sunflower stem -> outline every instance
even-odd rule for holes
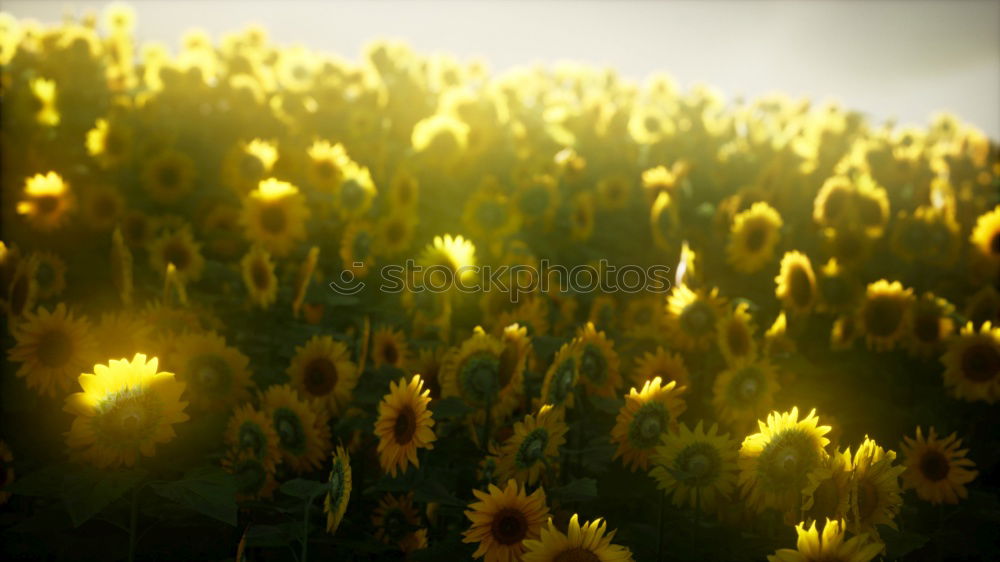
[[[138,496],[139,486],[135,486],[132,491],[129,526],[129,535],[128,560],[129,562],[133,562],[135,558],[135,553],[137,540],[136,529],[137,531],[138,511]]]
[[[317,496],[318,495],[311,495],[305,502],[303,522],[302,537],[301,541],[302,545],[301,555],[299,559],[302,562],[306,562],[308,554],[309,532],[309,517],[312,504]]]

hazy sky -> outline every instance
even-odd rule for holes
[[[216,36],[254,22],[264,24],[278,44],[296,44],[357,59],[365,42],[381,37],[401,38],[423,52],[447,51],[461,57],[482,56],[498,71],[529,63],[572,60],[614,67],[629,78],[640,79],[655,69],[668,72],[684,87],[699,81],[719,87],[727,96],[760,94],[775,90],[822,99],[836,99],[879,120],[893,116],[903,123],[923,124],[937,110],[951,110],[996,138],[1000,137],[1000,0],[946,1],[786,1],[629,2],[399,1],[339,2],[299,1],[148,1],[136,2],[139,36],[176,46],[183,29],[198,26]],[[17,16],[57,22],[62,14],[101,10],[103,2],[32,1],[2,0],[2,9]]]

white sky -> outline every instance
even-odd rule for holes
[[[1000,137],[1000,0],[902,1],[709,1],[705,2],[553,1],[387,1],[352,2],[220,0],[208,1],[136,1],[139,37],[176,46],[183,30],[199,26],[215,36],[253,22],[264,24],[278,44],[300,44],[357,60],[365,43],[379,37],[404,39],[419,51],[485,57],[496,71],[530,63],[572,60],[616,68],[624,75],[638,80],[654,70],[667,71],[684,87],[700,81],[718,87],[728,96],[752,96],[776,90],[821,99],[835,99],[878,120],[894,116],[903,124],[923,124],[937,110],[951,110],[996,138]],[[16,16],[55,22],[66,12],[100,11],[105,2],[1,0],[0,7]]]

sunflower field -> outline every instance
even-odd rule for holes
[[[1000,160],[997,141],[947,113],[921,128],[897,127],[841,106],[779,96],[730,101],[708,86],[682,90],[665,74],[635,84],[608,70],[573,63],[492,73],[485,62],[424,55],[394,41],[373,42],[358,61],[271,42],[262,26],[218,37],[191,30],[176,50],[135,41],[135,11],[115,4],[102,13],[49,26],[0,14],[2,379],[0,386],[0,556],[5,560],[133,560],[607,562],[679,560],[827,561],[997,559],[1000,521]]]

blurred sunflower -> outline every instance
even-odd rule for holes
[[[873,559],[882,552],[883,545],[876,541],[870,541],[867,535],[859,535],[846,540],[845,524],[841,521],[826,519],[821,535],[816,528],[816,521],[812,521],[807,530],[805,521],[795,526],[798,536],[797,549],[780,549],[773,555],[768,556],[768,562],[824,562],[828,561],[867,562]]]
[[[525,541],[538,538],[549,513],[544,490],[539,487],[529,495],[524,487],[520,486],[511,478],[502,489],[490,483],[486,492],[473,489],[473,493],[478,501],[471,503],[465,514],[472,524],[463,534],[463,542],[477,544],[477,550],[471,555],[475,558],[483,558],[488,562],[504,562],[522,559],[525,551]]]
[[[396,171],[391,178],[388,190],[388,198],[391,204],[391,213],[406,215],[411,215],[410,211],[415,210],[417,206],[419,193],[419,184],[417,178],[404,166],[400,166]]]
[[[860,333],[865,335],[868,347],[880,351],[889,351],[904,337],[909,326],[914,297],[912,289],[906,288],[898,281],[890,282],[884,279],[867,285],[865,297],[858,310],[858,316]]]
[[[911,214],[902,211],[897,218],[890,239],[890,248],[895,255],[908,262],[920,262],[941,265],[947,265],[954,261],[960,249],[961,241],[959,234],[960,227],[950,213],[946,209],[930,206],[920,206]]]
[[[556,181],[551,176],[539,175],[517,186],[513,195],[514,203],[523,222],[528,226],[539,225],[546,229],[554,217],[560,202]]]
[[[572,240],[579,241],[585,241],[589,239],[594,231],[596,206],[593,194],[589,192],[580,192],[571,199],[569,203],[569,233]]]
[[[39,298],[46,299],[60,295],[66,287],[66,280],[65,276],[67,268],[65,263],[61,257],[51,252],[35,252],[27,259],[36,261],[34,276],[37,286]]]
[[[261,181],[271,176],[275,164],[278,159],[278,151],[275,143],[256,138],[249,141],[238,141],[224,156],[221,167],[222,180],[224,184],[240,194],[245,194],[258,186]]]
[[[54,397],[69,390],[78,375],[93,364],[96,344],[90,322],[85,317],[76,317],[61,302],[51,312],[43,307],[27,314],[14,333],[16,345],[8,351],[8,360],[21,363],[16,377],[25,378],[27,386],[43,395]]]
[[[175,230],[168,230],[151,242],[149,246],[149,264],[155,270],[165,275],[170,263],[175,266],[178,279],[185,283],[196,281],[200,278],[205,262],[204,258],[201,253],[201,243],[196,242],[189,227],[185,226]]]
[[[658,488],[667,494],[672,494],[673,505],[680,507],[688,505],[700,511],[712,511],[720,499],[728,498],[735,489],[737,480],[737,443],[726,434],[719,434],[717,425],[713,424],[706,432],[703,427],[703,421],[699,421],[692,432],[684,423],[678,424],[678,429],[664,433],[651,458],[653,466],[649,473],[657,483]]]
[[[118,358],[127,358],[146,351],[151,344],[152,327],[138,315],[130,311],[121,311],[114,313],[107,313],[103,314],[94,331],[96,342],[97,357]]]
[[[131,154],[133,146],[133,130],[119,119],[113,119],[98,118],[95,123],[95,127],[86,132],[85,143],[88,154],[93,157],[105,168],[114,168],[126,162]]]
[[[17,203],[16,210],[19,215],[23,215],[31,227],[42,232],[51,232],[63,226],[75,204],[75,200],[69,186],[58,173],[51,171],[46,174],[38,174],[26,179],[22,199]]]
[[[321,192],[334,193],[339,188],[344,177],[344,170],[350,161],[345,149],[342,144],[332,145],[328,140],[315,140],[307,150],[308,160],[306,167],[307,178],[312,186]]]
[[[279,439],[279,443],[284,461],[297,473],[309,472],[318,469],[330,448],[330,432],[327,422],[327,414],[321,408],[317,408],[301,398],[290,385],[274,385],[267,388],[262,397],[262,408],[270,417]]]
[[[410,357],[410,352],[404,332],[389,326],[382,326],[373,333],[372,340],[372,358],[376,368],[386,365],[400,369],[404,369]]]
[[[850,448],[841,451],[835,450],[814,470],[809,474],[807,483],[802,490],[801,511],[786,513],[786,521],[790,515],[797,521],[824,521],[828,519],[839,520],[847,517],[851,502],[853,470]]]
[[[996,268],[1000,268],[1000,204],[991,211],[985,213],[978,218],[969,240],[978,255]]]
[[[633,190],[633,182],[629,176],[622,173],[611,173],[599,179],[596,186],[597,202],[601,210],[616,211],[623,209],[629,204]]]
[[[405,211],[394,211],[379,219],[375,225],[375,243],[372,250],[378,255],[391,256],[399,255],[409,249],[412,243],[415,233],[417,221],[416,217]]]
[[[549,518],[548,528],[541,528],[539,540],[530,539],[524,542],[525,552],[523,562],[559,562],[576,560],[594,562],[633,562],[633,557],[627,548],[612,543],[616,531],[606,532],[606,523],[600,519],[587,522],[580,526],[577,513],[572,515],[565,534],[557,530]]]
[[[891,450],[885,450],[874,441],[866,436],[864,442],[858,448],[854,455],[852,466],[850,508],[850,516],[848,520],[848,529],[855,533],[868,533],[878,538],[877,525],[887,525],[895,530],[896,526],[894,519],[899,512],[902,504],[899,479],[906,467],[893,465],[897,455]]]
[[[611,440],[618,445],[614,458],[621,457],[624,465],[632,471],[639,469],[645,471],[648,467],[649,457],[660,440],[660,436],[677,427],[678,416],[686,410],[686,403],[680,396],[687,388],[677,386],[676,380],[665,383],[657,377],[645,382],[641,390],[633,386],[629,394],[625,396],[625,402],[617,416],[615,425],[611,431]]]
[[[680,354],[665,351],[662,346],[657,346],[656,352],[646,352],[643,357],[637,360],[633,369],[632,384],[639,385],[658,377],[667,382],[675,381],[678,387],[690,387],[690,376],[683,358]]]
[[[272,418],[265,412],[257,409],[247,402],[236,407],[228,421],[224,436],[224,442],[229,449],[237,451],[245,451],[262,464],[266,470],[272,473],[281,461],[281,453],[279,439],[274,427]]]
[[[533,486],[538,482],[542,474],[557,467],[559,459],[559,449],[566,441],[565,436],[568,430],[563,418],[563,410],[549,405],[543,405],[537,414],[527,414],[522,421],[514,423],[513,434],[501,445],[496,463],[496,476],[501,481],[511,480],[525,486]]]
[[[176,344],[176,353],[164,362],[176,372],[178,380],[184,382],[189,391],[188,396],[192,407],[197,410],[227,410],[250,398],[250,389],[253,385],[249,368],[249,359],[235,347],[227,345],[225,339],[213,330],[205,332],[185,334],[179,338]]]
[[[275,274],[274,267],[270,254],[263,246],[253,245],[241,260],[240,265],[243,281],[252,303],[259,308],[266,309],[276,301],[278,288],[278,280]]]
[[[808,256],[798,251],[786,252],[781,261],[780,272],[775,281],[777,286],[775,294],[782,302],[784,309],[796,314],[806,314],[811,310],[818,297],[817,282],[811,263]]]
[[[66,437],[66,442],[73,455],[100,468],[117,467],[121,465],[134,466],[139,455],[153,457],[157,444],[167,443],[176,436],[173,425],[189,420],[189,416],[183,411],[188,403],[180,400],[186,385],[175,380],[173,374],[158,371],[158,359],[136,354],[132,360],[112,360],[107,364],[94,365],[94,373],[79,374],[79,383],[83,390],[66,397],[64,410],[76,416]]]
[[[683,283],[674,286],[667,300],[667,321],[668,332],[677,346],[682,350],[704,350],[716,336],[715,327],[722,316],[726,300],[718,295],[718,289],[714,288],[708,292],[702,289],[692,290]]]
[[[376,234],[371,224],[365,221],[356,220],[349,223],[342,234],[339,253],[344,269],[351,272],[356,278],[365,278],[375,265],[376,239]]]
[[[673,250],[676,245],[676,240],[681,227],[679,206],[667,192],[659,192],[651,207],[649,220],[651,232],[654,244],[661,250]]]
[[[660,305],[662,297],[656,294],[652,294],[641,297],[629,299],[624,309],[622,324],[626,332],[627,337],[633,339],[640,339],[655,340],[663,330],[663,316]]]
[[[569,342],[562,345],[556,354],[544,377],[540,398],[543,403],[551,404],[556,407],[573,407],[575,391],[580,378],[580,355],[578,347]]]
[[[819,426],[814,409],[804,419],[798,420],[798,407],[794,407],[787,413],[772,412],[768,415],[767,422],[758,421],[760,431],[745,438],[739,451],[740,485],[748,506],[755,511],[770,507],[783,511],[799,509],[802,489],[807,485],[810,473],[822,465],[827,456],[826,447],[828,440],[824,435],[830,431],[830,426]]]
[[[766,203],[757,201],[749,209],[736,215],[733,221],[726,250],[727,262],[739,273],[753,273],[760,270],[772,260],[775,247],[780,240],[783,221],[777,211]]]
[[[951,338],[955,330],[955,323],[952,317],[954,313],[954,306],[944,299],[938,297],[933,293],[927,292],[914,301],[911,316],[912,320],[907,345],[912,354],[925,357],[938,355],[945,341]]]
[[[501,189],[496,179],[491,176],[482,181],[480,185],[466,200],[462,216],[462,223],[468,233],[474,238],[484,241],[496,242],[518,230],[519,226],[519,215],[513,203]]]
[[[349,161],[342,169],[342,178],[336,193],[336,207],[341,219],[348,220],[361,217],[368,211],[377,192],[368,168],[361,166]]]
[[[390,383],[389,393],[385,395],[379,405],[379,415],[375,425],[375,433],[379,439],[378,449],[380,463],[384,471],[394,477],[399,473],[404,473],[409,464],[419,468],[418,448],[433,449],[433,443],[436,439],[433,430],[434,422],[431,411],[427,407],[430,401],[429,390],[423,390],[423,382],[419,375],[413,375],[408,383],[404,377],[397,382]]]
[[[975,463],[966,457],[968,449],[960,449],[962,442],[955,433],[939,439],[933,426],[925,439],[921,427],[917,426],[915,439],[905,435],[901,446],[904,459],[903,464],[906,470],[902,472],[903,489],[915,489],[918,497],[933,504],[949,503],[957,505],[959,498],[968,497],[965,485],[976,478],[978,471],[974,470]]]
[[[175,204],[194,190],[196,170],[193,160],[187,155],[175,150],[168,149],[145,160],[142,171],[141,179],[143,188],[155,202],[166,205]]]
[[[460,235],[453,237],[447,234],[443,236],[436,236],[431,244],[428,244],[419,256],[418,264],[424,267],[422,281],[426,286],[436,291],[443,289],[452,289],[474,279],[475,273],[471,266],[475,266],[475,246]]]
[[[267,499],[272,497],[274,491],[278,486],[273,469],[269,467],[251,451],[246,449],[229,449],[226,453],[221,462],[223,469],[235,476],[237,500]]]
[[[577,347],[580,359],[579,366],[580,380],[585,388],[593,395],[609,397],[615,395],[623,383],[619,370],[619,358],[614,349],[614,343],[606,336],[604,331],[597,331],[592,322],[588,322],[583,326],[579,328],[573,341],[573,345]]]
[[[776,369],[766,358],[755,362],[733,365],[719,374],[714,382],[712,403],[721,421],[741,430],[751,428],[754,421],[761,419],[772,408],[775,395],[780,388]]]
[[[728,365],[753,361],[757,355],[757,344],[754,337],[756,328],[749,311],[749,304],[744,301],[735,304],[731,311],[719,320],[716,329],[718,336],[718,346]]]
[[[353,362],[347,345],[328,336],[315,335],[303,345],[296,347],[294,356],[286,372],[290,380],[290,384],[310,400],[319,400],[330,414],[338,416],[349,403],[360,374],[357,365]]]
[[[376,529],[375,538],[386,544],[392,544],[405,553],[416,551],[427,547],[427,529],[420,528],[420,521],[419,512],[413,507],[413,492],[398,496],[391,494],[386,494],[380,501],[372,516],[372,522]]]
[[[305,222],[311,216],[304,197],[294,185],[270,178],[263,181],[244,198],[241,219],[246,231],[246,236],[250,241],[259,243],[276,256],[282,257],[290,253],[295,244],[306,237]]]
[[[440,383],[443,397],[457,396],[473,407],[496,409],[501,402],[501,394],[505,389],[501,387],[500,376],[501,357],[504,351],[504,344],[496,338],[477,328],[472,335],[459,346],[453,349],[445,356],[440,373]]]
[[[126,202],[119,190],[109,185],[98,185],[89,187],[83,193],[80,208],[84,223],[90,228],[99,231],[110,231],[119,223],[126,211]]]
[[[864,288],[861,283],[845,270],[835,258],[830,258],[821,268],[817,279],[818,291],[817,309],[822,312],[830,312],[843,313],[853,309],[864,292]]]
[[[327,480],[328,489],[324,496],[324,511],[327,517],[326,524],[326,531],[331,534],[335,533],[344,516],[352,489],[352,473],[349,454],[344,448],[338,446],[332,455],[331,470]]]
[[[7,313],[11,319],[21,319],[34,310],[39,296],[38,267],[38,260],[30,256],[25,258],[13,257],[9,260],[13,263],[13,272],[10,277],[5,302]]]
[[[940,358],[945,367],[943,375],[944,383],[956,397],[968,401],[982,401],[992,404],[1000,397],[1000,327],[994,328],[990,322],[984,322],[977,333],[972,323],[968,322],[960,333],[949,341],[947,352]]]

